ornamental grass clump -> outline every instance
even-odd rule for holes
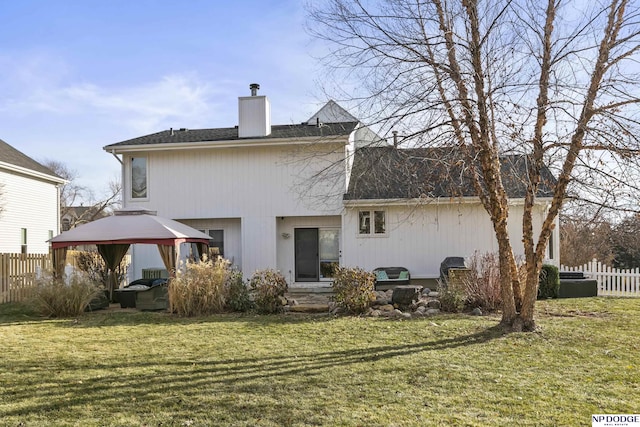
[[[208,315],[223,312],[226,305],[225,284],[230,273],[229,261],[220,258],[216,260],[206,259],[196,262],[187,262],[183,271],[179,271],[169,282],[168,288],[170,311],[180,316],[188,317]]]
[[[374,285],[375,287],[375,275],[360,268],[356,268],[338,267],[335,272],[332,286],[336,303],[345,309],[348,313],[357,314],[361,314],[365,312],[369,309],[371,302],[375,300]]]
[[[285,294],[288,290],[288,286],[285,278],[281,273],[271,269],[256,271],[250,279],[249,284],[255,307],[258,312],[265,314],[279,313],[283,310],[285,298]]]
[[[45,317],[55,317],[59,318],[70,317],[76,317],[83,313],[92,300],[104,292],[103,288],[95,281],[84,274],[79,273],[75,273],[64,279],[54,278],[52,273],[45,273],[41,278],[37,280],[37,285],[34,293],[29,303],[33,310]]]

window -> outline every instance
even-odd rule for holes
[[[21,252],[22,254],[26,254],[27,252],[27,229],[25,228],[21,228]]]
[[[386,211],[380,211],[376,210],[374,211],[359,211],[359,235],[386,235]]]
[[[319,254],[319,259],[320,279],[329,279],[334,277],[335,271],[339,265],[340,251],[339,247],[340,235],[340,229],[319,229],[318,233],[319,242],[319,246],[318,250]]]
[[[62,231],[66,231],[70,230],[71,226],[71,223],[69,219],[67,218],[63,218],[62,223]]]
[[[209,230],[208,233],[211,238],[209,242],[210,254],[217,255],[224,257],[224,230]]]
[[[147,159],[144,157],[138,157],[134,158],[131,158],[131,199],[142,199],[148,197],[147,184]]]

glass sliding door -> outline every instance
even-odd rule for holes
[[[339,266],[340,248],[340,229],[319,229],[319,251],[320,273],[320,279],[330,279],[334,277],[335,269]]]
[[[340,230],[337,228],[296,228],[294,231],[295,253],[295,280],[301,282],[310,282],[324,280],[330,280],[334,275],[335,269],[338,267],[340,259]]]

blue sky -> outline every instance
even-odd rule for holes
[[[54,159],[62,162],[78,173],[78,182],[92,188],[99,194],[110,180],[119,176],[119,162],[101,149],[105,145],[170,128],[200,128],[233,126],[237,124],[237,97],[249,95],[249,84],[257,81],[261,86],[260,93],[271,99],[273,124],[283,124],[304,121],[325,102],[317,84],[322,72],[311,50],[317,49],[304,29],[306,14],[302,0],[187,0],[22,0],[0,2],[3,24],[0,28],[0,138],[37,160]]]

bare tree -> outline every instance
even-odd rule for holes
[[[473,177],[476,193],[492,222],[499,249],[503,325],[515,330],[535,330],[534,310],[540,271],[552,229],[567,197],[632,210],[638,194],[638,90],[637,59],[640,42],[637,6],[627,0],[603,0],[592,2],[517,0],[328,0],[311,7],[311,32],[332,46],[325,62],[335,82],[348,82],[357,94],[347,99],[363,109],[370,124],[377,124],[384,135],[395,127],[401,129],[405,144],[457,147],[467,172]],[[525,281],[518,278],[516,261],[508,233],[509,203],[500,169],[500,156],[509,153],[525,155],[528,162],[522,235],[527,272]],[[545,169],[554,168],[557,181],[541,230],[534,232],[532,213]]]
[[[57,160],[45,160],[40,162],[59,176],[67,180],[67,183],[63,184],[60,191],[60,215],[62,219],[66,218],[70,221],[67,227],[73,227],[79,224],[89,222],[107,215],[115,208],[119,205],[121,189],[121,185],[118,179],[111,180],[107,185],[105,190],[97,197],[91,189],[78,183],[78,176],[76,171],[69,169],[67,165]],[[84,207],[81,210],[77,209],[79,206]],[[66,228],[61,223],[61,229]]]
[[[591,217],[587,215],[572,215],[565,212],[560,216],[560,251],[562,264],[566,266],[581,266],[595,259],[596,259],[608,265],[612,265],[615,255],[613,242],[615,241],[614,231],[614,227],[611,221],[601,216],[597,217]]]

